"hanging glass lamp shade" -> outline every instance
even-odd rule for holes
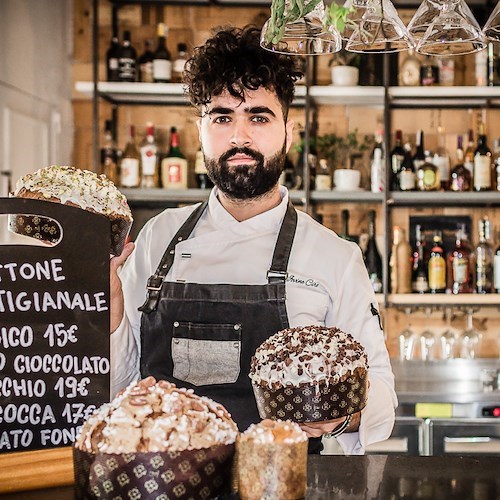
[[[488,19],[483,29],[483,33],[489,40],[496,41],[500,41],[500,0],[496,6],[492,13]]]

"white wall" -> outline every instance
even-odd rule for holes
[[[73,128],[71,101],[72,20],[72,0],[0,0],[0,171],[12,170],[14,183],[21,175],[52,163],[69,164],[72,152]]]

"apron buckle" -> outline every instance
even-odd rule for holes
[[[285,271],[281,271],[269,270],[267,273],[267,278],[268,280],[277,279],[284,282],[287,278],[289,274]]]
[[[162,286],[163,281],[163,277],[155,274],[151,276],[148,280],[146,288],[150,291],[160,291]]]

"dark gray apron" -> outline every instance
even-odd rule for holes
[[[193,388],[198,395],[205,395],[223,404],[232,415],[240,430],[244,431],[250,424],[260,420],[249,377],[251,359],[257,347],[272,334],[289,326],[285,302],[285,285],[288,262],[297,224],[297,214],[293,206],[289,203],[278,237],[270,269],[267,273],[267,285],[206,284],[171,282],[163,281],[173,263],[176,243],[187,239],[207,206],[206,201],[196,209],[179,230],[170,243],[155,273],[148,281],[148,297],[141,309],[141,377],[152,375],[158,379],[168,380],[182,387]]]

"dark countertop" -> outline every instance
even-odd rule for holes
[[[396,500],[400,499],[473,500],[500,500],[500,456],[462,457],[456,456],[434,457],[394,456],[380,455],[354,456],[331,456],[310,456],[308,462],[308,487],[307,500],[348,500],[369,499]],[[64,487],[0,495],[3,500],[69,500],[73,498],[73,487]]]

